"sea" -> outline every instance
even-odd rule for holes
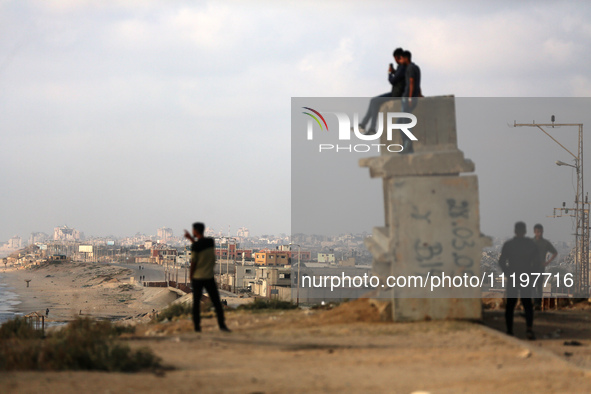
[[[19,296],[10,289],[4,281],[3,275],[0,271],[0,325],[6,321],[11,319],[15,317],[15,307],[20,303]]]

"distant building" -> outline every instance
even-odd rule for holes
[[[215,254],[216,252],[216,258],[225,260],[228,259],[228,254],[230,259],[238,260],[242,260],[242,258],[250,260],[252,257],[253,252],[252,249],[242,249],[238,248],[240,245],[224,243],[225,244],[216,244]]]
[[[56,241],[78,241],[84,239],[84,234],[76,229],[67,227],[68,226],[56,227],[55,226],[53,239]]]
[[[257,267],[254,281],[251,282],[252,292],[256,295],[284,300],[291,300],[291,268]]]
[[[249,229],[245,227],[241,227],[243,228],[239,228],[237,232],[237,236],[240,237],[248,238],[250,236]]]
[[[28,242],[30,246],[31,245],[38,243],[43,243],[49,240],[50,236],[47,234],[43,232],[32,232],[30,235]]]
[[[335,261],[335,257],[334,253],[318,253],[318,262],[321,263],[334,263]]]
[[[9,239],[7,245],[8,248],[11,249],[18,249],[22,248],[22,240],[19,236],[15,235],[15,236]]]
[[[168,239],[173,237],[173,231],[172,229],[163,227],[157,230],[157,236],[159,240],[163,241],[167,241]]]
[[[309,251],[302,251],[298,246],[294,247],[291,245],[279,245],[276,250],[282,251],[286,251],[288,252],[288,256],[292,259],[292,263],[297,262],[298,258],[301,261],[311,261],[311,252]]]
[[[235,284],[234,284],[236,288],[245,288],[252,285],[255,281],[256,275],[256,267],[251,265],[237,265],[235,268]]]
[[[289,255],[292,260],[292,263],[297,261],[299,257],[300,262],[301,261],[311,261],[311,252],[309,251],[305,251],[291,250],[290,252],[289,250]]]
[[[162,264],[166,263],[171,264],[175,263],[178,255],[178,251],[174,248],[169,247],[165,244],[154,244],[150,251],[150,257],[155,260],[153,262],[157,264]]]
[[[286,251],[272,250],[265,249],[255,253],[255,264],[258,265],[270,266],[274,266],[289,265],[289,256],[290,252]]]

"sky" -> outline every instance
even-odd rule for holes
[[[369,97],[390,90],[385,75],[394,47],[409,48],[422,71],[423,95],[453,94],[459,97],[591,97],[591,10],[584,1],[556,2],[419,1],[394,3],[390,1],[259,1],[223,2],[166,1],[0,0],[0,242],[17,234],[26,239],[32,231],[52,232],[55,226],[68,225],[93,236],[155,234],[159,227],[171,227],[177,235],[197,219],[218,230],[247,226],[253,235],[291,233],[291,188],[290,97]],[[482,192],[493,190],[500,176],[515,175],[488,167],[479,171],[478,155],[483,149],[476,133],[462,140],[467,131],[458,130],[460,148],[475,162]],[[521,154],[505,156],[509,168],[520,168],[530,152],[561,152],[550,141],[532,133],[532,139],[511,141],[508,135],[503,142]],[[493,198],[481,198],[482,230],[489,235],[504,236],[506,222],[513,223],[516,214],[495,205]],[[543,184],[551,175],[541,170],[528,175],[528,183]],[[563,191],[548,188],[553,201],[568,200]],[[568,240],[565,230],[546,230],[549,237]],[[516,176],[509,179],[508,187],[523,187],[523,179]],[[547,200],[539,203],[539,211],[552,211]]]

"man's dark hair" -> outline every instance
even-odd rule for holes
[[[526,232],[526,225],[524,222],[520,221],[515,223],[515,229],[514,227],[515,234],[519,234],[524,235]]]
[[[194,224],[193,222],[193,229],[198,233],[203,235],[204,233],[205,227],[204,223],[199,222],[195,222]]]
[[[406,50],[404,52],[403,50],[402,57],[408,58],[410,62],[412,59],[412,55],[410,51]]]
[[[543,231],[543,227],[542,225],[538,223],[538,225],[537,223],[534,227],[534,230],[538,229],[542,231]]]
[[[404,51],[402,48],[396,48],[393,53],[393,57],[398,57],[403,55]]]

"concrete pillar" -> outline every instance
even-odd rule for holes
[[[454,96],[421,98],[413,113],[417,118],[417,125],[411,129],[418,140],[414,142],[414,154],[391,153],[384,149],[380,157],[360,159],[360,166],[369,168],[371,177],[379,177],[383,179],[385,222],[383,227],[374,227],[373,235],[364,242],[373,256],[373,274],[379,276],[384,284],[388,276],[417,276],[428,282],[425,288],[412,283],[403,288],[386,286],[378,290],[376,298],[388,303],[383,310],[393,321],[404,321],[453,318],[481,319],[481,287],[448,287],[431,290],[430,286],[433,276],[481,276],[480,263],[482,248],[491,244],[490,239],[480,234],[478,189],[477,176],[460,174],[474,171],[474,165],[457,147]],[[400,101],[392,101],[381,106],[381,113],[401,112]],[[381,143],[397,143],[398,141],[387,141],[384,132]]]

